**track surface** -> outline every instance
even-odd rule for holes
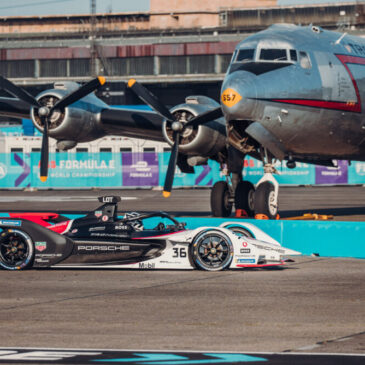
[[[364,320],[365,316],[364,261],[352,259],[332,259],[300,257],[296,263],[288,264],[288,269],[271,271],[229,271],[214,273],[195,271],[74,270],[34,270],[26,272],[15,272],[1,271],[0,296],[0,342],[3,347],[117,348],[132,349],[220,351],[291,351],[365,353]]]
[[[365,273],[363,260],[299,257],[284,270],[265,271],[253,270],[212,273],[196,271],[72,270],[33,270],[26,272],[13,272],[1,271],[0,292],[0,342],[2,347],[103,348],[188,351],[222,351],[348,353],[365,354]],[[362,187],[348,188],[283,188],[281,198],[282,213],[296,214],[311,210],[325,206],[327,215],[343,209],[343,217],[363,216],[356,214],[365,210],[365,191]],[[83,211],[95,209],[95,196],[108,195],[113,191],[53,192],[0,192],[0,210]],[[119,209],[141,211],[164,210],[185,215],[209,215],[209,192],[205,190],[175,191],[171,200],[160,198],[161,191],[123,191],[122,195],[130,199],[121,201]]]

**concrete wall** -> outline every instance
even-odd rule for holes
[[[149,13],[129,13],[97,14],[97,27],[99,32],[105,32],[137,30],[176,28],[216,27],[220,25],[220,12],[223,8],[239,9],[276,6],[278,0],[226,0],[223,7],[221,0],[187,0],[183,1],[179,0],[151,0],[151,9]],[[47,16],[39,17],[35,16],[31,17],[0,17],[0,33],[58,33],[62,32],[85,33],[90,32],[90,14],[85,15]]]
[[[223,2],[220,0],[202,0],[198,1],[194,0],[150,0],[150,24],[151,28],[185,28],[208,27],[216,27],[220,26],[220,11],[224,9],[231,9],[264,8],[276,6],[278,0],[227,0]]]
[[[150,0],[150,13],[165,13],[169,11],[172,12],[196,12],[196,13],[204,11],[216,12],[222,9],[245,8],[256,8],[273,6],[277,6],[277,0],[224,0],[226,1],[218,0],[198,0],[200,1],[192,0]]]

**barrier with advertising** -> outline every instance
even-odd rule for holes
[[[0,153],[0,188],[11,189],[22,189],[27,187],[42,188],[90,188],[95,187],[106,188],[129,187],[148,187],[163,186],[169,158],[169,153],[142,152],[138,153],[120,153],[102,152],[94,153],[82,152],[72,153],[62,152],[50,154],[49,163],[49,176],[45,184],[39,180],[39,166],[40,152],[20,153]],[[296,169],[287,169],[285,162],[275,164],[279,174],[275,176],[280,184],[285,185],[344,184],[365,184],[365,162],[354,162],[350,165],[345,161],[339,161],[337,168],[316,166],[298,162]],[[174,187],[199,186],[212,186],[215,182],[223,179],[217,162],[209,160],[207,165],[195,167],[195,174],[184,174],[177,168],[174,181]],[[244,176],[246,180],[256,183],[263,175],[262,162],[248,157],[244,162]]]

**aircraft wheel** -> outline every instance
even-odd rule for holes
[[[208,230],[202,232],[195,237],[191,246],[190,253],[191,259],[195,267],[208,271],[219,271],[229,267],[233,257],[233,246],[231,241],[227,235],[217,230]]]
[[[240,182],[239,182],[236,188],[235,195],[235,209],[244,209],[249,217],[254,217],[254,208],[255,188],[254,186],[251,182],[247,181],[242,181]]]
[[[268,182],[264,182],[258,186],[255,193],[255,214],[262,214],[266,215],[270,219],[275,219],[277,215],[277,205],[275,205],[275,189],[272,183]]]
[[[224,181],[219,181],[214,184],[211,193],[211,209],[213,216],[220,217],[227,217],[231,215],[232,209],[232,203],[229,201],[230,195],[228,184]]]
[[[34,247],[33,242],[29,235],[22,231],[14,229],[7,229],[2,232],[0,236],[0,267],[9,270],[20,270],[29,268],[32,266],[34,259]]]

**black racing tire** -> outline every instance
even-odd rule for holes
[[[230,194],[228,184],[224,181],[217,181],[213,186],[211,192],[211,207],[212,215],[216,217],[227,217],[231,215],[232,209],[232,204],[233,203],[229,202]]]
[[[0,233],[0,267],[7,270],[23,270],[32,267],[34,259],[35,254],[34,249],[34,245],[32,240],[28,234],[20,230],[16,229],[6,229]]]
[[[241,209],[245,210],[247,214],[250,218],[254,216],[254,208],[255,188],[254,186],[251,182],[247,181],[240,181],[237,186],[235,192],[235,209]]]
[[[229,267],[232,261],[233,255],[233,246],[229,237],[222,232],[214,229],[210,229],[199,233],[193,240],[190,246],[190,260],[196,268],[208,271],[220,271]]]
[[[248,230],[245,228],[241,226],[237,226],[233,225],[232,226],[224,227],[230,230],[237,235],[241,237],[244,237],[255,238],[253,234]]]
[[[278,208],[273,204],[275,197],[275,189],[273,184],[269,182],[264,182],[258,186],[255,193],[255,214],[261,214],[265,215],[270,219],[276,219]]]

